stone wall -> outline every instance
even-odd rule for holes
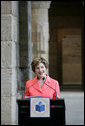
[[[17,69],[19,65],[18,58],[19,60],[18,47],[18,29],[18,2],[16,1],[1,1],[1,124],[4,125],[13,125],[17,124],[17,106],[16,102],[17,92]]]
[[[31,32],[32,40],[32,60],[35,57],[41,56],[45,58],[48,62],[49,60],[49,55],[48,57],[49,51],[49,42],[48,44],[49,38],[49,29],[48,14],[48,10],[50,6],[50,0],[49,2],[45,1],[46,2],[42,1],[32,1],[31,4],[31,21],[32,21],[31,23],[32,27],[31,25],[32,30],[31,28],[32,34]],[[20,1],[19,4],[19,39],[20,37],[19,41],[19,45],[20,59],[20,65],[19,74],[20,72],[19,77],[21,78],[19,82],[18,87],[19,90],[23,90],[24,91],[25,86],[26,82],[28,79],[28,68],[29,70],[28,63],[28,51],[29,53],[28,46],[28,31],[27,26],[28,28],[27,7],[27,1]],[[35,76],[33,72],[32,73],[32,79]],[[48,69],[47,72],[48,74]]]
[[[28,27],[27,12],[27,1],[20,1],[19,4],[19,47],[20,61],[19,77],[18,90],[21,91],[22,90],[23,91],[25,87],[26,82],[28,78]]]
[[[48,10],[50,7],[51,1],[32,1],[32,46],[33,58],[36,57],[44,57],[48,62],[49,60],[49,54],[48,56],[49,52],[49,25],[48,14]],[[47,70],[47,73],[49,73],[48,71],[50,70]]]
[[[50,76],[56,79],[60,82],[60,85],[62,85],[66,83],[76,85],[82,84],[82,54],[82,38],[83,38],[82,34],[83,23],[84,25],[83,18],[83,7],[81,5],[74,3],[70,3],[66,2],[62,3],[57,2],[53,3],[52,3],[49,10],[49,27],[50,31],[49,32],[50,36],[49,45],[49,70]],[[68,62],[64,68],[65,61],[66,62],[65,60],[63,62],[63,47],[64,45],[64,50],[68,55],[68,50],[66,46],[64,44],[63,40],[67,41],[64,37],[64,35],[74,36],[75,35],[80,36],[81,39],[75,39],[76,41],[76,46],[75,44],[77,51],[78,49],[80,50],[79,54],[80,56],[76,53],[76,49],[73,53],[74,53],[72,59],[74,61],[75,54],[76,56],[80,62],[79,63],[79,67],[77,67],[78,65],[77,59],[76,61],[76,65],[75,63],[76,69],[73,68],[71,64],[71,62],[69,62],[70,67],[66,68]],[[71,51],[73,51],[73,45],[74,41],[71,37],[70,41],[68,41],[68,45],[70,46]],[[72,78],[72,76],[75,76],[75,72],[76,74],[78,71],[78,75],[74,81]],[[70,81],[66,82],[67,78],[67,74],[69,74],[69,80]],[[66,73],[66,69],[70,69],[68,70],[71,71]],[[66,55],[65,58],[65,59],[69,59],[68,58]],[[78,43],[79,42],[80,43],[78,48]],[[77,42],[77,40],[81,40],[80,41]],[[73,6],[70,5],[73,4]],[[74,69],[73,71],[71,70]],[[79,78],[80,75],[80,80]]]

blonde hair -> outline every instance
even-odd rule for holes
[[[35,68],[39,63],[43,63],[45,66],[47,70],[48,66],[48,62],[42,57],[36,57],[38,58],[34,58],[31,64],[31,65],[33,72],[35,72]]]

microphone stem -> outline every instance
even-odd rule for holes
[[[47,86],[51,88],[55,91],[56,91],[56,90],[44,82]]]
[[[37,83],[37,80],[36,82],[27,88],[26,87],[26,91],[28,89]]]

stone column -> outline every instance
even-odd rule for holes
[[[48,10],[50,6],[51,1],[32,1],[32,44],[33,58],[39,56],[45,57],[44,58],[48,61],[49,59],[49,55],[48,57],[49,53],[49,43],[48,45],[49,37],[49,29],[48,14]]]
[[[27,9],[28,7],[27,11],[28,13],[27,17],[28,15],[28,79],[32,79],[32,75],[31,64],[30,66],[32,59],[32,48],[31,35],[31,1],[29,1],[27,2],[28,6]]]
[[[17,75],[18,59],[19,59],[17,50],[18,48],[18,2],[16,1],[1,1],[1,124],[4,125],[13,125],[17,124],[17,114],[16,116],[17,110],[16,98],[17,90]]]

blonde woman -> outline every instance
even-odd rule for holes
[[[24,97],[25,98],[33,96],[49,97],[51,99],[57,99],[55,98],[59,99],[60,97],[60,91],[59,84],[57,80],[53,79],[46,74],[46,69],[48,68],[48,64],[46,60],[42,57],[38,58],[33,59],[33,60],[31,64],[32,69],[35,74],[36,74],[36,77],[32,79],[27,81],[26,83]]]

